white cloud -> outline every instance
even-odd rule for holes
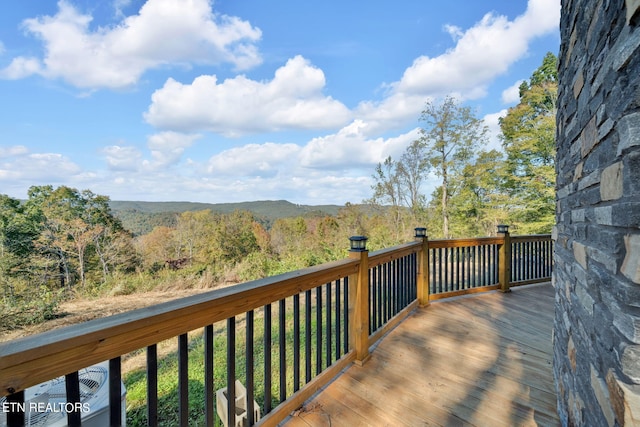
[[[368,139],[365,135],[366,124],[360,121],[356,121],[335,134],[313,139],[302,147],[295,144],[278,144],[274,143],[252,144],[231,148],[211,157],[208,162],[207,171],[211,179],[243,179],[247,177],[262,179],[261,183],[269,182],[276,187],[288,186],[300,179],[297,185],[304,186],[303,182],[308,182],[313,188],[328,177],[348,177],[353,178],[363,170],[372,171],[377,163],[381,162],[390,155],[396,157],[400,155],[408,144],[419,136],[417,129],[393,138],[385,138]]]
[[[242,75],[218,83],[216,76],[199,76],[190,84],[183,84],[168,78],[163,87],[152,94],[152,103],[144,116],[147,122],[156,127],[183,131],[206,130],[228,136],[235,136],[255,132],[265,132],[292,129],[319,129],[334,128],[345,123],[350,119],[351,113],[343,104],[322,93],[325,83],[324,73],[300,56],[296,56],[276,71],[273,80],[265,82],[251,80]]]
[[[152,135],[148,139],[147,145],[151,152],[153,163],[149,163],[150,166],[156,168],[164,168],[177,163],[180,159],[186,148],[190,147],[194,141],[202,137],[197,134],[184,134],[168,131]]]
[[[420,113],[426,102],[434,99],[429,96],[407,93],[400,93],[396,92],[391,94],[381,101],[377,102],[373,101],[364,101],[360,103],[356,109],[355,116],[367,122],[366,135],[375,135],[390,129],[396,129],[416,120]]]
[[[54,16],[44,16],[25,20],[23,24],[27,32],[42,40],[45,51],[43,59],[20,57],[14,58],[10,65],[0,72],[0,77],[16,79],[32,74],[39,74],[52,79],[62,79],[76,87],[93,89],[104,88],[120,88],[134,85],[145,71],[164,65],[200,63],[205,64],[232,63],[239,69],[247,69],[262,62],[254,43],[261,38],[261,31],[250,24],[235,17],[215,15],[208,0],[149,0],[143,5],[138,14],[127,17],[116,26],[91,29],[92,16],[80,13],[76,8],[65,0],[59,0],[58,11]]]
[[[464,99],[473,99],[485,95],[487,84],[508,69],[510,65],[527,54],[528,45],[532,39],[550,33],[558,28],[560,8],[558,0],[530,0],[526,12],[511,22],[504,16],[499,16],[492,13],[486,14],[479,23],[465,31],[449,24],[444,29],[457,40],[456,46],[440,56],[434,57],[422,56],[416,59],[399,81],[390,85],[396,93],[429,96],[440,96],[452,93],[460,93]]]
[[[489,130],[488,139],[489,140],[487,146],[483,148],[486,150],[490,150],[494,149],[502,151],[502,142],[500,136],[502,132],[500,128],[499,122],[500,118],[506,116],[508,110],[504,109],[496,113],[491,114],[487,114],[483,119]]]
[[[511,86],[503,91],[501,97],[503,104],[514,104],[520,102],[520,93],[519,88],[524,80],[518,80]]]
[[[114,145],[112,146],[108,146],[102,149],[102,153],[105,157],[105,159],[110,170],[117,171],[134,171],[138,169],[143,154],[136,148],[131,146],[124,146]]]
[[[226,150],[210,158],[207,169],[209,173],[217,176],[221,175],[244,176],[259,176],[263,177],[276,175],[281,170],[289,169],[295,165],[290,164],[295,161],[301,148],[295,144],[278,144],[269,142],[262,144],[250,144]]]
[[[29,57],[19,57],[13,59],[9,65],[3,69],[0,69],[0,78],[12,80],[24,78],[36,74],[42,74],[41,63],[37,58]]]
[[[27,154],[29,151],[27,147],[22,145],[14,145],[16,146],[0,147],[0,158],[16,156],[23,155]]]
[[[36,153],[26,154],[21,151],[15,153],[10,162],[0,163],[0,181],[9,181],[11,185],[16,183],[10,181],[28,181],[29,185],[34,185],[49,184],[53,182],[67,182],[69,178],[78,175],[82,169],[68,158],[60,154],[54,153]]]
[[[147,140],[147,146],[150,152],[150,159],[145,159],[144,154],[137,148],[133,146],[128,146],[114,145],[105,147],[101,151],[110,170],[120,172],[137,172],[141,171],[150,172],[165,169],[179,163],[186,148],[192,146],[194,142],[202,136],[195,134],[185,134],[169,132],[162,132],[149,136]]]
[[[367,139],[367,123],[357,120],[335,134],[312,139],[303,149],[300,154],[300,164],[305,167],[323,169],[357,168],[364,166],[372,168],[389,156],[398,157],[409,144],[419,136],[417,129],[393,138],[386,139],[382,138]]]

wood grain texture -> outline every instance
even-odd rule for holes
[[[552,371],[552,335],[554,304],[554,289],[548,284],[515,287],[511,293],[492,292],[434,302],[430,306],[417,310],[379,342],[371,354],[371,359],[362,367],[352,366],[284,422],[284,426],[326,425],[337,426],[367,425],[372,426],[559,426],[556,408],[556,396]]]

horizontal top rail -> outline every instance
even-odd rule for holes
[[[359,265],[358,259],[345,259],[208,292],[112,316],[58,329],[0,344],[0,396],[11,394],[42,382],[127,353],[258,308],[331,281],[357,273]]]
[[[511,242],[532,242],[547,241],[551,241],[553,237],[549,234],[541,234],[539,235],[529,235],[515,236],[511,236]]]
[[[422,248],[422,241],[417,241],[400,245],[390,248],[380,250],[370,253],[368,262],[369,268],[372,268],[384,264],[411,254],[419,252]]]
[[[464,247],[501,244],[505,241],[503,237],[498,236],[496,237],[468,238],[451,239],[447,239],[429,240],[429,248],[441,248]]]

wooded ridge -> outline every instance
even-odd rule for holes
[[[124,227],[135,235],[142,235],[148,233],[156,226],[174,226],[176,219],[175,214],[191,211],[209,210],[218,213],[231,213],[235,211],[246,211],[250,212],[265,225],[270,226],[276,219],[303,216],[335,216],[342,206],[336,205],[305,205],[297,204],[284,200],[265,200],[261,201],[255,201],[232,203],[205,203],[178,201],[172,202],[124,201],[110,201],[109,205],[112,211],[122,222]]]

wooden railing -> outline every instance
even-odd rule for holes
[[[496,237],[429,241],[427,237],[417,236],[414,242],[375,252],[353,249],[347,259],[250,282],[134,311],[51,331],[0,345],[0,408],[9,426],[24,425],[27,412],[24,389],[59,376],[66,376],[67,423],[80,426],[84,399],[79,386],[78,370],[109,359],[109,408],[111,425],[121,425],[121,359],[131,352],[146,351],[146,424],[158,425],[158,344],[165,340],[175,340],[177,348],[177,424],[186,426],[194,416],[204,425],[219,423],[215,416],[216,390],[225,386],[227,401],[236,402],[236,379],[246,389],[245,416],[248,424],[276,425],[350,363],[364,364],[369,357],[369,347],[418,306],[427,306],[431,300],[468,293],[499,289],[506,292],[511,285],[550,280],[552,244],[550,236],[511,236],[505,231]],[[202,375],[203,401],[197,404],[189,399],[189,359],[194,351],[202,351]],[[235,425],[236,412],[232,410],[218,415],[226,425]],[[226,374],[222,379],[215,376],[213,367],[221,365]],[[216,339],[226,341],[222,351],[215,345]]]

